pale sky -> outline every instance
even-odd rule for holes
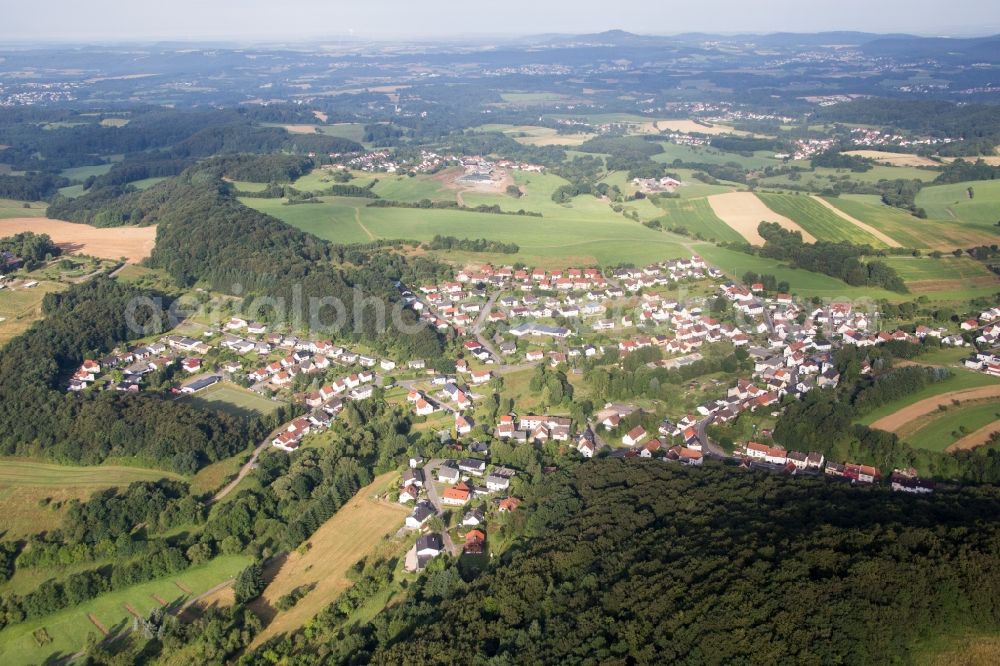
[[[1000,3],[995,0],[851,0],[790,2],[786,0],[719,0],[704,2],[642,0],[626,3],[603,0],[355,0],[47,0],[32,2],[10,0],[0,10],[0,41],[8,43],[37,41],[118,42],[153,40],[211,40],[278,41],[334,38],[350,35],[371,39],[462,37],[478,34],[531,35],[545,33],[583,33],[619,29],[645,34],[669,35],[684,32],[809,32],[844,30],[962,36],[1000,33]]]

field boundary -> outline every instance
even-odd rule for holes
[[[720,194],[710,195],[707,200],[715,215],[740,234],[753,245],[763,245],[765,241],[758,231],[759,224],[764,221],[777,223],[787,230],[800,232],[804,241],[815,242],[816,238],[791,219],[775,212],[752,192],[732,192]]]
[[[903,245],[883,232],[866,223],[851,216],[830,203],[818,195],[810,195],[810,197],[821,205],[829,210],[839,217],[877,238],[890,247],[899,248]]]
[[[918,401],[872,423],[869,427],[890,432],[895,432],[917,418],[931,413],[941,405],[948,406],[956,400],[963,402],[974,400],[1000,397],[1000,384],[988,386],[954,391],[934,396]]]

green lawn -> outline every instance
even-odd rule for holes
[[[792,195],[765,193],[759,193],[758,196],[768,208],[781,215],[790,218],[818,240],[837,242],[844,241],[862,245],[870,245],[874,247],[885,247],[884,243],[859,227],[826,208],[820,203],[805,195]]]
[[[954,367],[952,377],[930,385],[916,392],[898,400],[883,405],[872,412],[861,417],[857,422],[868,425],[905,407],[925,399],[946,393],[996,384],[1000,380],[984,374]]]
[[[959,439],[995,421],[1000,419],[1000,403],[991,402],[983,404],[977,404],[959,407],[953,406],[940,413],[930,422],[904,439],[914,447],[934,451],[942,451]]]
[[[657,204],[666,214],[662,220],[666,227],[684,226],[692,235],[700,234],[704,239],[721,242],[726,241],[740,243],[744,241],[743,237],[731,227],[717,217],[705,198],[689,200],[671,199],[660,199]]]
[[[207,564],[188,569],[175,575],[108,593],[74,607],[0,630],[0,662],[7,664],[41,663],[53,655],[72,655],[83,647],[88,634],[101,634],[88,617],[92,614],[103,627],[111,633],[131,627],[133,617],[126,604],[141,614],[146,614],[159,605],[156,596],[171,605],[192,598],[233,577],[250,563],[249,556],[219,556]],[[43,646],[37,644],[32,632],[43,628],[52,641]],[[191,591],[186,593],[178,584]]]
[[[930,217],[945,219],[956,219],[965,223],[990,227],[995,227],[1000,218],[1000,180],[991,180],[932,186],[923,188],[916,197],[916,204],[924,208]],[[967,191],[971,187],[975,193],[971,199]]]
[[[221,382],[184,398],[189,402],[201,408],[218,410],[238,416],[249,416],[255,413],[268,414],[279,408],[282,403],[267,398],[236,385],[228,383]]]

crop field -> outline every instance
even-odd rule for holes
[[[508,103],[518,105],[537,105],[561,102],[571,99],[569,96],[559,93],[541,91],[543,92],[507,92],[501,93],[501,98]]]
[[[71,180],[84,180],[91,176],[100,176],[109,172],[113,165],[109,163],[105,164],[68,168],[61,171],[60,175]]]
[[[221,411],[238,416],[249,416],[255,413],[262,414],[268,414],[276,410],[281,404],[236,385],[221,382],[184,398],[198,407]]]
[[[54,243],[60,246],[64,252],[85,254],[101,258],[114,259],[125,257],[127,261],[134,263],[149,256],[155,243],[156,226],[135,227],[101,228],[40,217],[14,217],[0,220],[0,237],[27,231],[48,234]]]
[[[370,485],[362,489],[342,507],[308,539],[309,549],[304,555],[295,550],[284,560],[259,599],[250,607],[262,615],[270,615],[275,604],[280,597],[303,585],[316,586],[290,610],[278,613],[254,641],[255,646],[274,636],[295,629],[314,616],[351,585],[345,574],[351,566],[377,549],[381,541],[401,528],[409,510],[401,505],[373,499],[373,496],[384,491],[389,483],[398,475],[395,471],[378,476]]]
[[[761,169],[768,166],[781,166],[781,161],[773,158],[772,154],[765,151],[759,151],[750,156],[718,150],[709,146],[687,146],[675,144],[671,142],[659,142],[665,152],[652,156],[652,160],[668,165],[678,159],[687,162],[714,164],[722,165],[729,163],[736,163],[746,169]]]
[[[62,290],[63,286],[56,283],[42,282],[37,286],[31,289],[15,288],[7,288],[0,290],[0,346],[27,330],[31,324],[41,318],[41,304],[45,294]]]
[[[996,243],[1000,235],[1000,228],[996,231],[980,226],[966,224],[946,219],[919,219],[903,210],[884,205],[876,195],[842,195],[838,197],[829,197],[825,199],[831,205],[885,233],[899,242],[905,247],[946,250]]]
[[[577,146],[595,135],[584,133],[560,133],[554,128],[530,125],[487,124],[475,129],[485,132],[500,132],[525,145],[543,146],[552,145]]]
[[[206,564],[193,567],[174,575],[107,593],[91,600],[58,612],[9,627],[0,632],[0,662],[7,664],[42,663],[54,655],[69,656],[83,648],[89,634],[113,634],[122,630],[129,630],[134,616],[129,609],[145,615],[165,601],[168,607],[178,606],[184,602],[234,578],[238,572],[251,562],[248,556],[219,556]],[[51,640],[43,645],[39,645],[36,636],[44,633]]]
[[[981,263],[967,257],[956,258],[950,255],[946,255],[938,259],[927,257],[893,256],[880,259],[894,268],[912,292],[917,294],[966,289],[974,292],[978,287],[986,290],[986,296],[1000,289],[1000,277],[993,273]]]
[[[916,167],[923,166],[939,168],[940,164],[928,158],[919,155],[875,150],[850,150],[843,154],[872,159],[878,162],[885,163],[891,166],[910,167]]]
[[[816,240],[808,230],[804,229],[795,221],[767,207],[759,197],[751,192],[733,192],[709,197],[708,202],[716,215],[753,245],[764,245],[764,240],[757,231],[762,221],[774,222],[791,231],[799,231],[806,242],[812,242]]]
[[[8,199],[0,199],[0,219],[19,218],[40,218],[44,217],[47,205],[41,202],[26,202]]]
[[[968,224],[987,226],[996,228],[997,223],[1000,219],[1000,180],[993,180],[931,186],[923,188],[916,197],[916,205],[924,208],[930,218],[955,219]],[[973,189],[973,197],[969,197],[969,188]]]
[[[1000,380],[984,374],[964,369],[954,368],[952,377],[925,387],[919,391],[881,406],[872,412],[860,418],[858,422],[876,428],[893,431],[919,417],[933,412],[939,403],[949,405],[953,399],[964,400],[985,398],[991,396],[1000,397]]]
[[[61,524],[63,512],[62,506],[69,500],[86,498],[96,491],[107,488],[126,485],[134,481],[181,477],[170,472],[136,467],[108,466],[67,466],[18,458],[2,458],[0,462],[0,520],[0,529],[6,539],[26,537],[37,532],[56,528]]]
[[[885,243],[822,205],[808,196],[760,193],[759,196],[766,206],[777,213],[791,219],[817,239],[831,242],[846,241],[861,245],[870,245],[874,247],[885,247]]]
[[[663,220],[668,227],[683,226],[693,234],[698,234],[705,239],[717,241],[741,242],[745,239],[735,230],[720,219],[714,212],[706,199],[689,200],[671,199],[662,199],[656,204],[663,209],[666,214]]]

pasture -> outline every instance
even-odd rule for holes
[[[888,235],[905,247],[923,249],[950,250],[956,248],[966,248],[978,245],[995,243],[1000,235],[1000,228],[996,231],[981,226],[965,225],[953,220],[941,219],[920,219],[903,210],[885,205],[876,195],[842,195],[838,197],[828,197],[823,199],[838,209]]]
[[[34,322],[41,318],[41,303],[46,293],[61,291],[64,287],[58,283],[48,282],[40,282],[38,286],[30,289],[8,287],[0,290],[0,346],[27,330]]]
[[[225,382],[220,382],[203,390],[185,397],[188,402],[200,408],[222,411],[236,416],[247,417],[257,414],[269,414],[277,410],[282,403],[269,399],[237,385]]]
[[[905,153],[897,153],[885,151],[873,150],[853,150],[849,151],[845,151],[844,154],[871,159],[890,166],[907,167],[940,167],[940,164],[929,158],[918,155]]]
[[[968,293],[968,298],[980,295],[990,295],[1000,289],[1000,277],[988,269],[985,265],[970,258],[947,255],[940,258],[925,257],[895,256],[879,258],[895,269],[913,294],[926,294],[933,296],[935,292],[964,291]]]
[[[0,529],[6,539],[23,538],[41,531],[54,529],[61,524],[65,502],[74,499],[83,499],[102,489],[125,486],[134,481],[155,480],[166,478],[182,479],[179,475],[165,471],[135,467],[111,466],[68,466],[19,458],[2,458],[0,463]]]
[[[78,181],[82,181],[92,176],[97,177],[105,174],[109,172],[113,165],[110,163],[103,164],[68,168],[61,171],[60,175],[71,180]]]
[[[41,202],[25,202],[17,200],[5,199],[0,199],[0,220],[14,218],[43,218],[48,205]]]
[[[8,627],[0,632],[0,662],[10,664],[42,663],[57,655],[63,657],[71,655],[83,648],[89,634],[102,635],[105,631],[111,634],[130,629],[134,617],[131,609],[144,616],[165,601],[168,608],[174,608],[216,586],[231,580],[251,562],[250,558],[242,555],[219,556],[204,565],[195,566],[171,576],[113,591],[65,610]],[[33,633],[42,629],[52,641],[40,646]]]
[[[977,181],[925,187],[916,196],[916,205],[925,209],[929,217],[944,219],[954,219],[967,224],[991,227],[995,229],[1000,217],[1000,179],[990,181]],[[973,191],[973,197],[968,196],[970,187]]]
[[[552,145],[577,146],[595,135],[584,133],[560,133],[555,128],[529,125],[489,124],[475,128],[479,131],[488,132],[500,132],[525,145],[544,146]]]
[[[793,195],[766,193],[759,193],[759,197],[768,208],[781,215],[790,219],[816,239],[834,242],[845,241],[861,245],[870,245],[874,247],[885,247],[886,244],[874,236],[840,216],[806,195]]]
[[[397,476],[396,471],[379,475],[371,484],[360,490],[308,539],[309,548],[303,553],[297,550],[291,553],[264,574],[270,580],[260,598],[250,605],[259,616],[273,618],[260,634],[255,637],[253,645],[259,645],[269,638],[299,627],[336,599],[339,594],[351,585],[345,574],[353,564],[377,550],[385,539],[400,529],[409,510],[401,505],[378,500],[374,496],[384,492]],[[274,605],[283,596],[303,585],[316,586],[290,610],[275,612]]]
[[[781,160],[775,159],[772,153],[764,151],[758,151],[751,155],[747,155],[719,150],[708,146],[687,146],[664,141],[659,143],[664,152],[652,156],[651,160],[669,165],[676,160],[693,163],[702,163],[722,165],[729,163],[735,163],[746,169],[762,169],[768,166],[781,166]]]

